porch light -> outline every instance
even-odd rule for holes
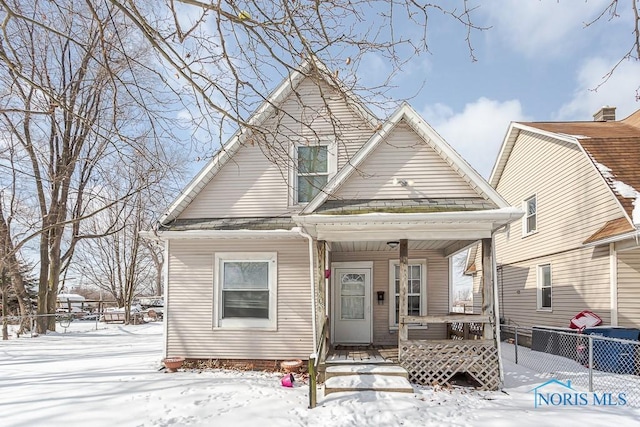
[[[395,249],[399,245],[399,241],[389,241],[386,243],[391,249]]]

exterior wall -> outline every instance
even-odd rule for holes
[[[450,165],[442,159],[438,153],[419,136],[405,123],[401,122],[391,132],[386,139],[365,160],[358,169],[343,185],[332,198],[337,199],[381,199],[404,198],[444,197],[450,198],[461,197],[478,197],[478,193],[452,169]],[[413,181],[413,185],[405,187],[393,184],[393,178]]]
[[[507,324],[515,324],[521,326],[541,325],[561,327],[568,327],[572,317],[584,310],[590,310],[602,318],[605,325],[610,324],[609,251],[608,245],[580,249],[502,266],[501,270],[498,274],[498,296],[500,304],[501,316],[506,319]],[[552,289],[552,311],[537,311],[537,265],[551,263]]]
[[[617,287],[618,293],[617,297],[618,303],[618,322],[619,326],[640,328],[640,248],[637,249],[617,252]]]
[[[272,359],[276,360],[297,358],[306,359],[313,350],[311,297],[310,293],[308,248],[306,239],[259,240],[214,240],[201,239],[197,240],[173,240],[169,242],[167,298],[165,316],[167,320],[167,355],[172,356],[178,355],[190,358],[217,359]],[[277,331],[237,330],[213,329],[213,308],[218,302],[214,296],[215,252],[271,252],[277,252]]]
[[[332,262],[365,261],[373,261],[372,290],[373,323],[373,345],[398,345],[398,332],[389,330],[389,311],[392,299],[389,293],[389,259],[398,259],[396,252],[332,252]],[[427,315],[449,315],[449,268],[448,259],[443,257],[438,251],[409,251],[409,259],[427,259]],[[446,325],[432,324],[426,329],[409,329],[409,339],[446,339]],[[377,291],[385,291],[385,305],[378,305],[375,299]]]
[[[520,207],[525,199],[536,194],[538,209],[536,233],[523,237],[522,222],[512,223],[508,233],[501,233],[496,236],[498,263],[507,264],[559,252],[581,248],[582,242],[594,233],[608,221],[618,218],[623,214],[619,204],[588,158],[573,144],[559,141],[522,132],[515,145],[497,187],[498,192],[513,206]]]
[[[283,112],[272,117],[263,125],[277,134],[270,136],[271,145],[268,151],[263,144],[245,144],[217,173],[179,217],[180,219],[238,217],[261,217],[285,215],[298,211],[300,206],[290,206],[290,192],[294,185],[289,185],[289,172],[292,141],[308,140],[313,142],[319,136],[332,138],[337,145],[338,161],[338,169],[345,165],[354,154],[370,137],[373,133],[372,127],[352,111],[344,101],[324,84],[322,92],[310,80],[304,80],[293,94],[286,99],[281,107]],[[325,119],[329,107],[338,123],[332,123]],[[309,123],[309,127],[301,125],[299,121]]]
[[[501,295],[501,316],[522,326],[539,325],[568,326],[571,318],[583,309],[589,309],[601,316],[607,325],[610,321],[610,273],[608,247],[585,248],[581,244],[606,222],[621,216],[620,207],[608,188],[585,154],[575,145],[523,131],[518,138],[497,187],[498,192],[513,206],[520,207],[525,199],[535,194],[537,198],[537,232],[523,237],[522,222],[513,223],[508,231],[496,235],[497,264],[503,267],[498,277]],[[537,311],[536,288],[536,265],[550,263],[552,271],[552,312]]]

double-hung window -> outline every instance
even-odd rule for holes
[[[537,310],[550,311],[552,308],[552,287],[551,264],[546,264],[537,266]]]
[[[277,269],[275,253],[217,253],[216,258],[216,265],[217,269],[215,289],[217,298],[215,322],[217,327],[276,329],[277,324],[276,317],[276,285]]]
[[[297,203],[306,203],[312,200],[328,182],[330,172],[329,167],[329,149],[328,145],[313,145],[309,146],[297,146]]]
[[[408,316],[423,316],[427,314],[427,297],[426,292],[427,288],[426,273],[426,260],[409,260],[408,265]],[[390,260],[389,268],[390,274],[390,286],[389,290],[391,305],[389,312],[389,326],[393,329],[398,327],[400,312],[399,308],[400,294],[400,268],[399,261],[395,260]]]
[[[533,233],[537,231],[537,199],[536,195],[535,195],[524,200],[524,205],[525,215],[523,218],[523,235],[528,235]]]
[[[293,190],[291,200],[292,204],[308,203],[325,187],[327,183],[337,171],[337,146],[332,136],[323,136],[318,140],[309,142],[297,143],[293,145],[293,166],[290,176]]]

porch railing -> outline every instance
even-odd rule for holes
[[[400,321],[406,326],[410,324],[447,324],[447,340],[399,340],[399,362],[408,371],[412,381],[425,385],[431,385],[435,383],[443,385],[452,379],[456,374],[466,374],[475,380],[481,389],[494,390],[498,388],[500,384],[498,350],[492,335],[491,318],[486,315],[476,315],[454,314],[445,316],[403,316]]]

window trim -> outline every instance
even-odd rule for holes
[[[289,172],[289,186],[290,190],[289,201],[289,206],[305,206],[310,202],[298,202],[298,179],[299,175],[298,166],[298,147],[306,146],[310,147],[315,146],[327,146],[327,184],[337,172],[337,145],[334,137],[330,135],[320,137],[316,142],[305,141],[303,142],[299,141],[291,144],[291,166]]]
[[[389,331],[399,330],[399,325],[395,321],[395,266],[400,264],[399,259],[389,259],[389,265],[388,308]],[[427,315],[427,301],[428,303],[427,292],[428,288],[427,285],[428,280],[427,271],[427,259],[408,259],[408,265],[421,265],[421,280],[420,289],[421,293],[420,298],[420,315],[423,316]],[[428,325],[424,324],[420,325],[416,324],[414,325],[409,325],[409,329],[428,329]]]
[[[536,266],[537,278],[536,286],[537,290],[537,311],[548,312],[553,312],[553,289],[552,268],[551,263],[544,263]],[[548,307],[542,307],[542,289],[548,287],[550,290],[551,305]],[[548,286],[543,286],[544,275],[542,271],[545,267],[549,267],[549,276],[550,282]]]
[[[277,331],[277,252],[220,252],[215,254],[214,269],[213,318],[213,329],[238,330],[252,330],[273,331]],[[223,266],[225,262],[241,262],[244,261],[268,262],[269,268],[268,276],[269,294],[269,319],[247,318],[236,318],[222,319],[222,303],[223,277],[224,271]]]
[[[538,233],[538,211],[539,213],[537,195],[535,192],[534,194],[524,199],[522,203],[523,209],[525,214],[522,218],[522,233],[523,237],[526,237]],[[536,210],[534,215],[528,215],[528,202],[535,198]],[[529,232],[528,228],[528,220],[531,216],[535,216],[535,228]]]

